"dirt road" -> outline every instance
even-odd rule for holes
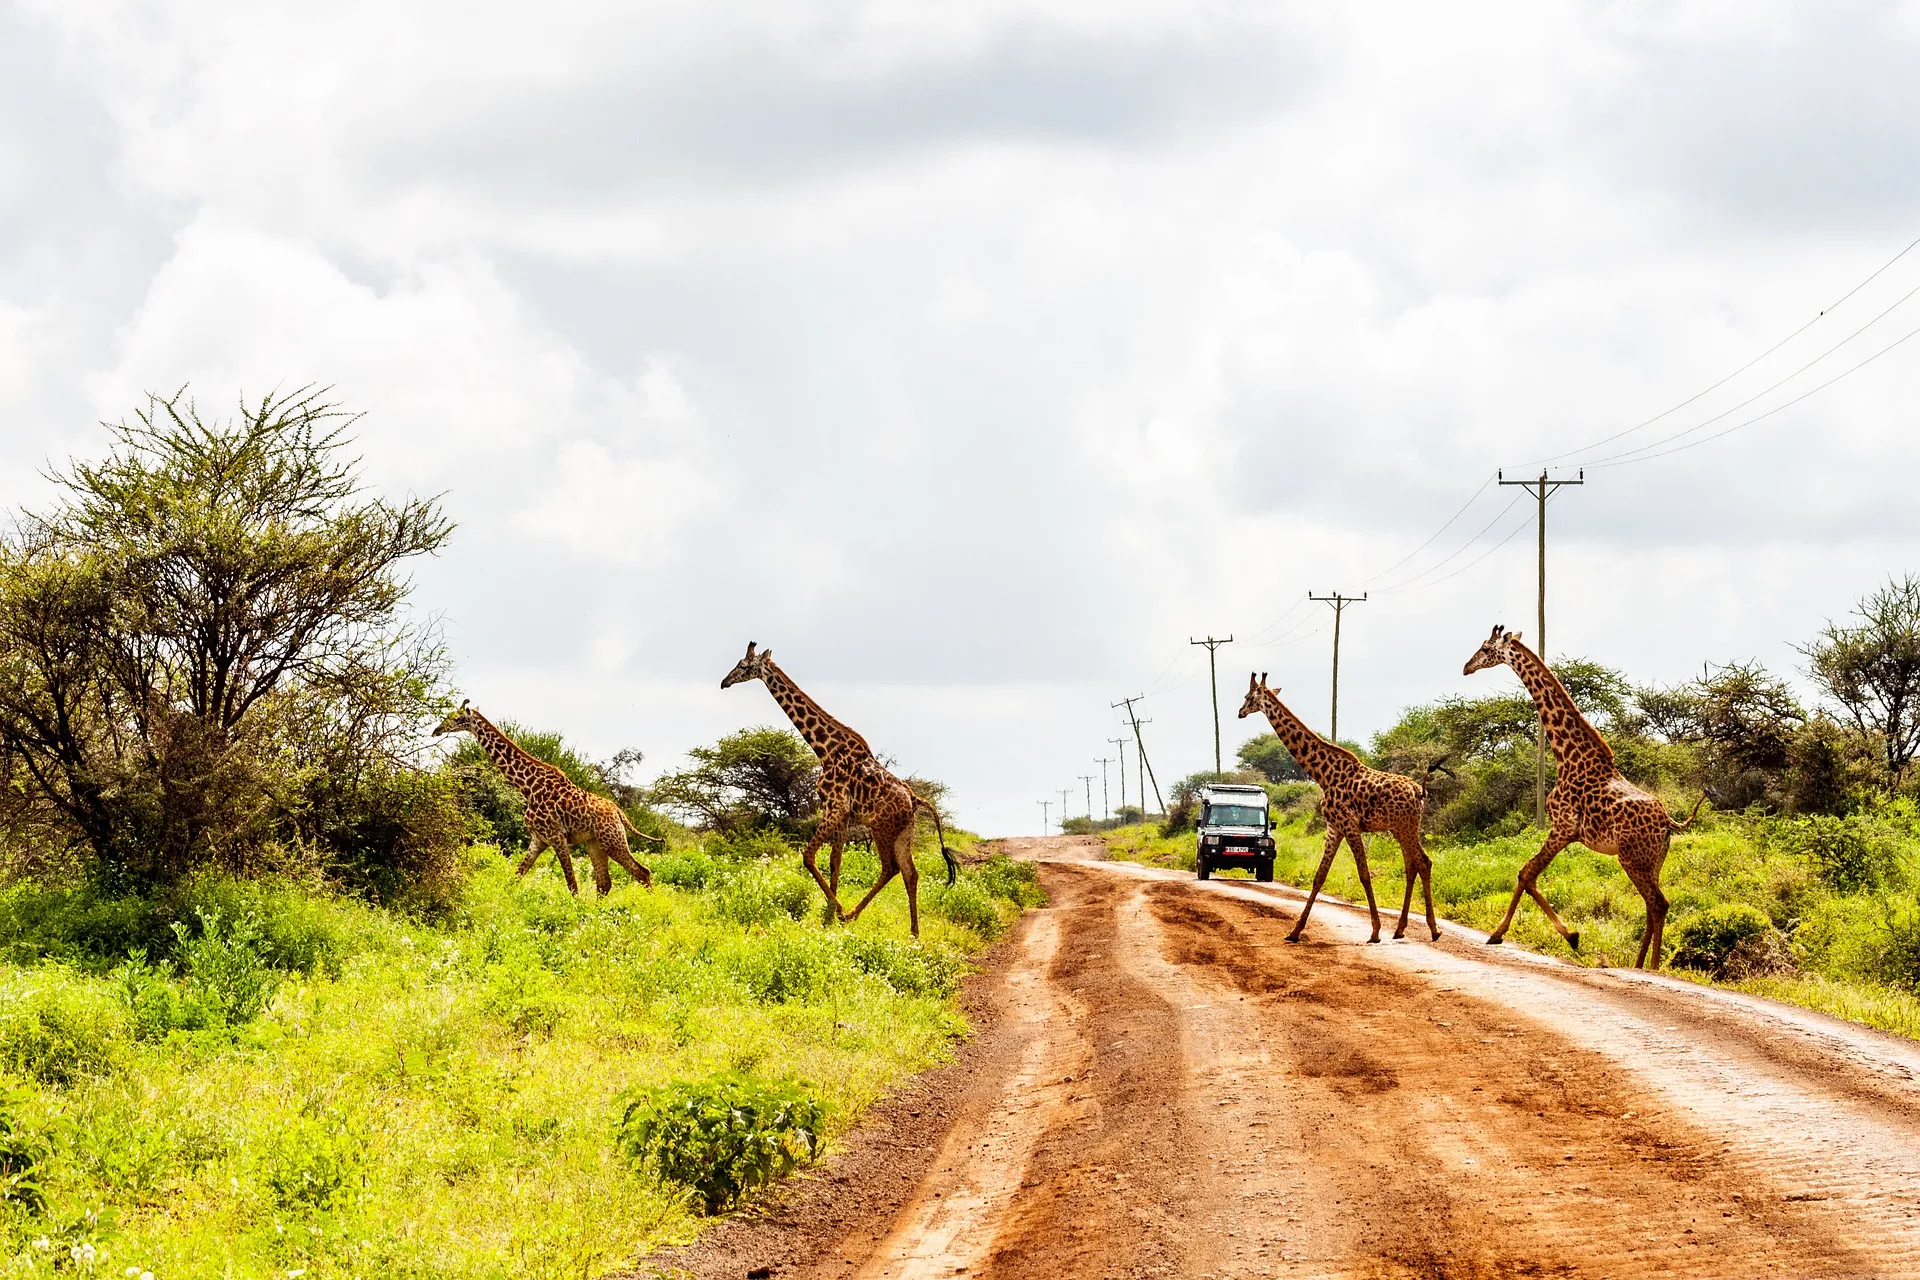
[[[1010,852],[1039,859],[1053,905],[1024,921],[991,985],[996,1017],[909,1164],[886,1160],[900,1186],[822,1231],[796,1224],[764,1274],[819,1277],[1093,1277],[1920,1276],[1920,1047],[1763,1001],[1618,971],[1590,971],[1482,944],[1483,936],[1452,927],[1440,943],[1365,944],[1364,915],[1329,903],[1297,947],[1282,942],[1301,895],[1285,887],[1192,878],[1093,860],[1098,850],[1067,838],[1010,843]],[[747,1275],[749,1258],[721,1250],[695,1272]]]

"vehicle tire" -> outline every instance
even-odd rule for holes
[[[1255,879],[1259,882],[1273,882],[1273,862],[1269,860],[1263,860],[1257,865]]]
[[[1204,852],[1197,856],[1197,878],[1202,881],[1210,879],[1211,871]]]

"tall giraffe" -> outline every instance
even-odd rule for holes
[[[1380,921],[1365,853],[1364,832],[1391,832],[1403,852],[1405,892],[1394,939],[1405,937],[1415,879],[1422,882],[1428,924],[1434,941],[1440,938],[1431,889],[1431,859],[1424,849],[1420,829],[1425,800],[1425,788],[1411,778],[1370,768],[1349,751],[1320,737],[1303,723],[1267,684],[1265,673],[1250,674],[1249,689],[1238,716],[1262,712],[1299,767],[1322,789],[1321,813],[1326,825],[1325,847],[1308,898],[1287,940],[1297,942],[1343,840],[1349,844],[1367,897],[1372,923],[1371,943],[1380,941]]]
[[[917,870],[910,847],[918,808],[925,808],[933,815],[950,886],[955,882],[959,864],[946,845],[939,811],[878,762],[865,738],[828,714],[772,661],[772,653],[749,642],[745,655],[721,682],[723,689],[751,679],[760,679],[822,763],[818,787],[822,806],[819,825],[800,857],[841,921],[853,921],[897,873],[907,891],[912,935],[918,937]],[[850,914],[839,907],[837,888],[845,840],[844,827],[851,818],[867,824],[881,864],[881,876]],[[822,841],[830,841],[830,880],[822,877],[814,857]]]
[[[1521,868],[1506,915],[1488,938],[1489,944],[1501,944],[1514,918],[1523,892],[1533,898],[1572,949],[1578,951],[1579,933],[1568,929],[1536,887],[1537,879],[1562,849],[1574,841],[1615,857],[1645,902],[1646,914],[1636,967],[1661,967],[1663,926],[1670,905],[1659,884],[1672,833],[1689,827],[1705,796],[1683,823],[1673,819],[1660,800],[1626,780],[1618,770],[1610,745],[1582,714],[1556,675],[1519,637],[1496,624],[1488,640],[1465,663],[1463,675],[1503,664],[1512,668],[1535,701],[1556,768],[1555,784],[1547,797],[1549,832],[1541,850]]]
[[[611,891],[609,857],[627,869],[643,886],[651,886],[650,870],[631,857],[626,831],[660,844],[659,838],[640,832],[613,801],[580,788],[556,767],[528,753],[465,701],[434,730],[434,736],[463,731],[471,733],[495,766],[525,799],[530,845],[515,870],[524,877],[547,847],[554,850],[571,893],[579,894],[570,846],[582,843],[589,851],[597,891],[603,896]]]

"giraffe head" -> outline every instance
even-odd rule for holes
[[[1241,719],[1264,710],[1265,697],[1269,691],[1267,685],[1267,673],[1250,673],[1248,690],[1238,714]]]
[[[1512,654],[1511,643],[1520,639],[1520,632],[1508,633],[1503,626],[1496,624],[1486,642],[1472,655],[1463,668],[1463,674],[1471,674],[1484,669],[1508,663]]]
[[[468,701],[463,700],[459,708],[445,717],[433,732],[433,737],[463,731],[473,731],[476,726],[476,712],[471,709]]]
[[[771,649],[756,651],[756,644],[750,641],[743,657],[721,682],[721,687],[725,689],[742,682],[754,679],[767,679],[772,658]]]

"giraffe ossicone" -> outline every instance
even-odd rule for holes
[[[1326,825],[1326,843],[1308,898],[1287,939],[1297,943],[1342,842],[1349,844],[1368,902],[1372,926],[1371,943],[1380,941],[1380,921],[1365,853],[1364,834],[1374,832],[1392,833],[1402,852],[1405,872],[1405,894],[1394,938],[1401,939],[1406,932],[1415,880],[1423,886],[1429,928],[1434,941],[1440,937],[1431,889],[1431,858],[1424,849],[1420,829],[1426,789],[1413,779],[1368,767],[1351,752],[1318,736],[1296,716],[1267,684],[1267,673],[1251,674],[1239,717],[1262,712],[1299,767],[1322,789],[1321,813]]]
[[[588,850],[597,891],[603,896],[612,890],[609,859],[619,863],[644,886],[651,887],[651,871],[632,857],[627,832],[661,844],[659,838],[640,831],[610,799],[587,791],[573,783],[560,769],[528,753],[465,700],[433,730],[434,737],[457,732],[471,733],[496,768],[525,800],[530,846],[515,868],[524,877],[546,849],[553,849],[571,893],[580,892],[571,856],[572,845],[581,844]]]
[[[721,689],[758,678],[787,715],[799,735],[820,760],[820,822],[800,858],[821,889],[836,918],[850,923],[897,874],[907,892],[912,935],[918,937],[917,870],[910,847],[919,808],[932,813],[950,886],[956,881],[959,863],[946,844],[939,810],[881,764],[862,736],[827,713],[772,661],[772,651],[749,642],[744,656],[721,681]],[[851,913],[841,908],[837,895],[847,822],[858,819],[868,826],[880,860],[881,876]],[[815,859],[820,844],[830,843],[829,875],[823,878]]]

